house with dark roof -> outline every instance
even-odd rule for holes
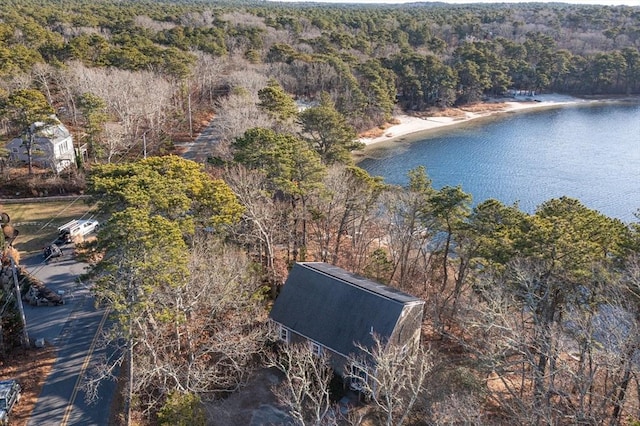
[[[409,350],[419,344],[424,304],[422,300],[400,291],[357,275],[335,266],[319,262],[302,262],[294,265],[269,315],[271,324],[279,339],[287,343],[307,343],[315,354],[327,354],[336,373],[344,376],[347,371],[364,378],[375,368],[358,347],[373,348],[375,335],[387,344],[394,344]],[[354,366],[353,359],[365,360],[366,366],[361,362]]]
[[[49,124],[40,122],[34,123],[30,126],[30,130],[34,135],[32,149],[32,164],[45,168],[50,168],[59,173],[66,168],[75,163],[76,158],[72,135],[68,129],[61,123],[53,118],[54,122]],[[10,141],[6,146],[9,151],[10,159],[16,162],[28,162],[27,142],[28,135],[26,134]]]

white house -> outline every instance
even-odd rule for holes
[[[55,124],[47,124],[40,122],[31,125],[31,131],[34,132],[34,137],[32,149],[32,164],[44,168],[50,168],[58,172],[63,170],[75,163],[76,159],[72,136],[68,129],[57,120]],[[27,141],[28,135],[26,134],[21,137],[15,138],[7,144],[11,160],[27,163],[29,159],[27,151]]]

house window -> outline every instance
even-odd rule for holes
[[[360,391],[364,389],[364,385],[367,383],[368,377],[367,368],[361,364],[353,363],[351,366],[350,382],[349,385],[352,390]]]
[[[318,357],[321,357],[323,353],[323,349],[321,345],[315,342],[311,341],[310,342],[310,347],[312,354]]]
[[[289,341],[290,336],[289,331],[287,328],[281,325],[280,324],[279,333],[279,338],[280,340],[288,343]]]

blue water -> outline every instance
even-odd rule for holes
[[[408,171],[421,165],[425,166],[435,188],[460,185],[464,191],[473,195],[474,205],[492,197],[506,204],[518,203],[521,210],[532,214],[538,205],[552,198],[567,196],[579,199],[585,206],[626,222],[637,221],[633,214],[640,209],[640,104],[608,104],[595,106],[575,106],[549,110],[506,114],[490,122],[466,124],[463,128],[449,129],[438,135],[407,138],[367,148],[364,159],[357,164],[371,174],[384,177],[387,183],[406,185]]]

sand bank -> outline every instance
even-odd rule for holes
[[[476,119],[504,113],[540,108],[545,108],[582,103],[599,102],[569,96],[553,94],[544,94],[535,96],[521,96],[489,102],[466,110],[462,108],[458,110],[458,114],[454,116],[425,116],[419,117],[402,114],[394,117],[399,123],[386,128],[380,136],[372,137],[364,137],[360,139],[366,146],[382,142],[386,142],[415,133],[425,133],[432,130],[441,129],[445,127],[465,123]]]

